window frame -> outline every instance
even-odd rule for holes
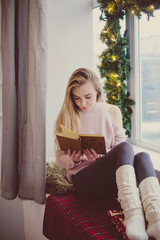
[[[160,151],[159,147],[145,142],[141,140],[141,117],[142,119],[141,112],[142,112],[140,108],[142,107],[141,95],[140,91],[141,87],[141,64],[139,56],[140,52],[140,41],[138,35],[139,37],[139,20],[136,16],[130,15],[129,15],[126,20],[127,24],[128,35],[129,45],[129,52],[130,58],[131,72],[130,76],[128,80],[128,88],[131,95],[131,98],[135,100],[136,104],[132,107],[133,111],[132,118],[132,125],[131,136],[130,140],[133,144],[155,151],[160,152]]]

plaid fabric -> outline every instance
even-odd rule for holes
[[[118,232],[114,223],[110,219],[108,215],[108,210],[117,209],[121,210],[118,202],[116,201],[108,202],[104,201],[92,202],[87,202],[77,198],[74,193],[63,196],[57,195],[51,195],[47,198],[46,202],[44,218],[43,227],[43,232],[44,236],[51,240],[96,240],[103,239],[122,240],[124,236]]]
[[[108,216],[109,216],[111,221],[116,225],[117,230],[121,233],[122,233],[123,237],[124,240],[129,240],[129,239],[126,234],[126,230],[124,224],[124,216],[123,211],[111,210],[108,211]]]
[[[113,210],[109,210],[108,213],[108,217],[109,215],[110,219],[115,225],[117,229],[121,234],[122,232],[123,238],[125,240],[129,240],[129,239],[126,234],[124,223],[124,216],[122,211]],[[155,240],[152,238],[150,236],[148,240]],[[146,221],[146,225],[147,227],[147,223]]]

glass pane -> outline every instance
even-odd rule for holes
[[[153,145],[160,146],[160,30],[159,26],[160,20],[160,9],[154,13],[155,17],[151,17],[149,21],[147,20],[147,16],[144,14],[139,22],[140,44],[140,58],[141,72],[140,71],[141,78],[141,85],[140,89],[141,97],[141,106],[142,106],[140,114],[141,118],[141,141],[148,143]]]

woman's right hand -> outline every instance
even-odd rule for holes
[[[68,149],[68,154],[72,161],[76,164],[80,163],[81,162],[81,158],[82,154],[80,150],[77,152],[77,150],[74,150]]]

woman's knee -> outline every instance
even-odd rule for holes
[[[154,168],[149,154],[145,152],[141,152],[135,155],[134,164],[138,184],[145,178],[152,176],[156,176]]]
[[[128,142],[121,142],[119,145],[121,151],[124,152],[134,153],[134,150],[132,144],[131,144]]]
[[[117,164],[116,168],[118,168],[123,165],[130,164],[128,165],[133,165],[134,159],[134,150],[131,144],[127,142],[123,142],[119,144],[118,147],[119,147],[117,155]]]
[[[146,152],[139,152],[141,153],[137,153],[135,156],[134,162],[134,166],[139,168],[142,167],[142,168],[146,166],[147,165],[153,164],[152,163],[150,157],[150,155]]]

